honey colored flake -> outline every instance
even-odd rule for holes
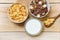
[[[27,14],[26,7],[24,5],[20,4],[13,4],[11,7],[9,12],[11,12],[9,14],[11,18],[12,19],[18,22],[26,19],[23,18],[27,16]]]
[[[50,26],[54,21],[54,19],[52,18],[50,19],[48,19],[44,21],[45,26]]]

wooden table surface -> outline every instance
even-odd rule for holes
[[[60,40],[60,18],[58,18],[54,24],[55,25],[53,25],[49,28],[44,27],[43,30],[43,32],[41,33],[42,34],[37,37],[32,37],[25,33],[24,26],[21,24],[15,24],[10,21],[7,14],[10,12],[8,11],[10,6],[14,3],[22,3],[26,6],[28,7],[31,0],[0,0],[0,40]],[[48,0],[49,3],[51,7],[50,13],[50,17],[54,17],[60,14],[60,0]]]

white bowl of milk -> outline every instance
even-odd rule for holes
[[[42,27],[42,22],[40,20],[33,18],[34,19],[29,19],[25,24],[25,30],[29,35],[34,36],[39,35],[41,33],[43,26]]]

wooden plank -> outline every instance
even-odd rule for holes
[[[52,17],[54,17],[60,14],[60,7],[59,9],[60,5],[60,4],[51,4],[51,8],[49,16]],[[60,18],[58,18],[54,24],[55,25],[53,25],[49,28],[45,28],[44,31],[60,31]]]
[[[11,22],[6,14],[1,14],[0,12],[0,31],[23,31],[24,29],[23,30],[23,25],[21,24],[17,25],[19,24],[15,24]]]
[[[0,3],[15,3],[17,1],[15,0],[0,0]]]
[[[27,34],[24,32],[0,32],[0,40],[60,40],[60,33],[52,32],[44,32],[40,35],[36,37],[32,37]]]
[[[8,15],[9,6],[10,8],[11,4],[0,4],[0,31],[25,31],[24,28],[24,26],[20,24],[19,25],[17,24],[12,23],[9,19],[7,13]],[[53,17],[58,15],[59,13],[60,15],[60,4],[50,4],[51,6],[50,17]],[[58,18],[54,24],[55,25],[53,25],[49,28],[45,28],[45,26],[43,31],[60,31],[60,25],[59,21],[60,23],[60,18]],[[58,12],[58,13],[57,14],[57,12]]]
[[[0,3],[16,3],[24,1],[22,2],[28,2],[32,0],[0,0]],[[50,4],[51,3],[56,3],[60,2],[60,0],[48,0]]]
[[[51,31],[60,32],[60,18],[58,18],[54,24],[55,25],[53,25],[49,28],[44,28],[44,31]]]

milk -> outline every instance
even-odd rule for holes
[[[40,21],[36,19],[31,19],[27,21],[25,27],[27,33],[31,35],[37,35],[41,32],[42,28],[42,25]]]

